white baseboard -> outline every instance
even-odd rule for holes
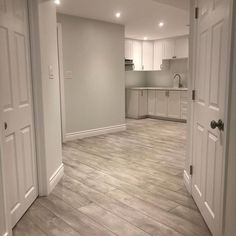
[[[103,135],[105,134],[118,132],[125,131],[126,129],[126,124],[120,124],[122,125],[118,125],[106,127],[94,129],[82,131],[77,132],[73,133],[67,133],[65,136],[65,141],[70,141],[78,139],[81,139],[94,136]]]
[[[59,167],[53,174],[50,178],[49,181],[49,193],[47,194],[51,193],[51,192],[55,187],[59,181],[60,181],[64,174],[64,167],[63,162]]]
[[[185,169],[184,171],[184,183],[186,187],[190,194],[191,194],[192,191],[191,186],[191,179],[189,175]]]

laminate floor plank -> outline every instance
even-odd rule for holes
[[[91,236],[108,236],[113,235],[130,236],[134,235],[173,236],[207,236],[211,235],[194,201],[184,186],[183,176],[186,154],[186,124],[182,123],[151,119],[133,120],[127,119],[127,131],[67,142],[63,146],[63,161],[65,169],[65,173],[63,178],[48,197],[38,198],[12,231],[14,236],[66,235]]]

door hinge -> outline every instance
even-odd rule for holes
[[[190,168],[189,172],[192,177],[193,174],[193,167],[194,166],[190,165]]]
[[[197,6],[195,9],[195,19],[198,19],[199,15],[199,8]]]
[[[192,100],[195,101],[196,97],[196,90],[192,90]]]

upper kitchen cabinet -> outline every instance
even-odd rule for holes
[[[151,71],[153,70],[154,58],[154,45],[153,41],[143,41],[142,54],[142,69],[146,71]]]
[[[188,58],[189,56],[189,41],[188,37],[178,37],[180,38],[176,38],[175,43],[175,54],[176,58]]]
[[[133,56],[134,70],[138,70],[138,71],[142,70],[142,41],[134,40],[133,41],[133,46],[132,48]]]
[[[125,41],[125,59],[128,59],[133,60],[133,40],[127,39]]]
[[[171,59],[175,57],[175,39],[164,39],[166,40],[162,40],[163,48],[163,55],[162,59],[164,60],[169,59]]]
[[[166,39],[162,41],[163,45],[163,60],[175,59],[182,58],[188,58],[189,48],[188,49],[189,45],[188,37],[187,36],[181,37]]]
[[[154,62],[153,69],[158,71],[162,69],[163,52],[163,45],[162,41],[155,41],[154,44]]]

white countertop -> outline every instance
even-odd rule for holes
[[[126,89],[133,90],[165,90],[180,91],[186,91],[189,89],[187,88],[182,88],[166,87],[130,87],[132,88],[128,88]]]

